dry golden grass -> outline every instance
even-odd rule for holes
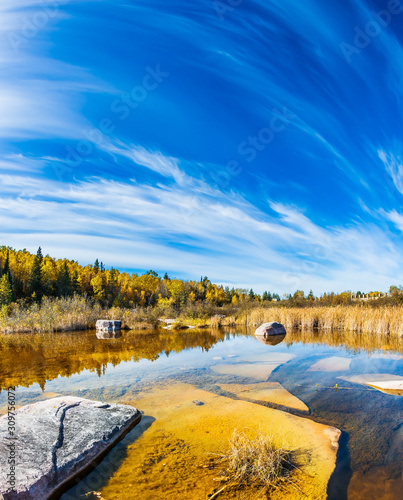
[[[293,453],[282,446],[275,445],[273,438],[253,429],[245,429],[241,431],[235,430],[230,440],[228,450],[222,454],[215,455],[208,464],[209,468],[216,468],[220,470],[221,480],[227,483],[224,488],[248,486],[278,487],[280,485],[295,485],[290,476],[296,467],[293,461]]]
[[[376,308],[357,306],[336,306],[334,307],[290,308],[280,307],[256,308],[243,312],[236,318],[227,318],[223,324],[231,324],[231,322],[247,326],[257,326],[268,321],[277,321],[283,324],[286,329],[301,329],[344,330],[352,332],[382,334],[403,335],[403,306],[388,306]]]
[[[0,332],[5,333],[11,333],[15,332],[26,333],[34,332],[39,333],[61,331],[65,331],[84,330],[90,328],[94,328],[96,320],[102,316],[102,308],[98,304],[94,304],[88,301],[84,297],[76,296],[75,297],[63,299],[54,299],[44,298],[41,305],[35,304],[28,307],[17,304],[11,305],[11,311],[6,307],[0,308]]]
[[[385,306],[384,307],[356,306],[308,307],[304,308],[270,307],[255,307],[235,313],[232,308],[225,317],[215,314],[207,318],[187,316],[186,309],[175,321],[172,328],[177,330],[186,325],[197,327],[209,326],[214,327],[242,325],[247,326],[257,326],[270,321],[278,321],[288,329],[340,331],[394,335],[403,336],[403,306]],[[150,329],[160,326],[159,319],[165,315],[159,308],[143,308],[131,309],[116,307],[104,309],[97,303],[80,296],[75,297],[58,299],[44,298],[41,305],[35,304],[29,306],[16,304],[0,307],[0,332],[6,333],[19,332],[47,332],[81,330],[94,328],[97,319],[117,319],[122,321],[122,326],[133,330]]]

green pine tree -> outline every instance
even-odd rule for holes
[[[35,256],[30,278],[30,292],[31,296],[34,296],[35,301],[39,302],[42,300],[43,294],[42,269],[42,265],[43,257],[41,247],[39,247],[36,256]]]
[[[67,263],[65,261],[60,271],[57,280],[57,292],[59,297],[65,297],[72,296],[73,292],[71,280],[68,269]]]
[[[2,271],[2,275],[7,274],[10,280],[10,274],[9,257],[9,250],[7,250],[6,258],[3,270]]]
[[[8,279],[12,292],[12,299],[15,299],[14,288],[13,278],[10,270],[9,257],[9,250],[7,250],[6,258],[5,262],[4,267],[0,276],[5,275],[9,278]]]
[[[72,290],[73,294],[78,293],[79,293],[80,289],[79,276],[77,270],[75,270],[71,281]]]
[[[11,303],[12,301],[13,295],[13,291],[9,280],[7,274],[3,274],[3,275],[0,281],[0,305],[7,305]]]

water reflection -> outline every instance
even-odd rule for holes
[[[100,376],[104,374],[108,365],[115,367],[121,363],[130,361],[138,362],[144,359],[154,361],[158,359],[163,354],[167,356],[172,352],[178,353],[187,349],[200,348],[206,352],[213,346],[231,335],[231,331],[213,330],[192,330],[194,331],[135,332],[115,333],[113,337],[102,336],[102,343],[95,331],[67,333],[45,334],[24,334],[0,335],[0,390],[13,386],[28,387],[37,382],[43,390],[46,382],[60,377],[70,377],[85,370],[96,373]]]
[[[113,331],[107,331],[97,330],[96,333],[96,337],[101,340],[110,339],[117,339],[122,337],[122,332],[120,331],[111,332]]]
[[[144,359],[155,361],[162,355],[168,356],[172,352],[178,353],[184,350],[199,348],[206,351],[234,335],[244,338],[253,332],[246,329],[227,330],[213,329],[209,330],[132,332],[116,332],[112,337],[102,336],[102,340],[95,331],[51,334],[24,334],[0,335],[0,391],[12,385],[26,387],[36,383],[43,388],[46,382],[55,379],[59,376],[68,377],[86,370],[97,373],[99,377],[104,373],[108,365],[115,367],[121,363],[130,361],[138,362]],[[403,350],[403,338],[397,337],[369,335],[344,332],[325,332],[296,331],[289,332],[287,340],[282,336],[255,340],[274,347],[285,340],[283,344],[291,348],[295,343],[321,345],[331,347],[341,347],[356,353],[360,352],[373,353],[381,351],[381,356],[399,357]]]
[[[282,335],[276,335],[266,336],[254,335],[255,339],[257,340],[263,344],[268,345],[274,346],[279,344],[285,339],[286,335],[284,334]]]

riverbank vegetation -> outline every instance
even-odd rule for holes
[[[388,293],[376,292],[363,293],[359,292],[327,293],[316,298],[312,291],[307,294],[299,290],[293,294],[280,297],[277,293],[268,291],[258,295],[252,290],[226,287],[212,283],[206,276],[196,281],[184,281],[165,275],[161,277],[152,269],[144,274],[120,272],[114,269],[106,269],[97,259],[93,265],[81,266],[75,261],[44,256],[40,247],[35,255],[25,250],[16,250],[2,245],[0,249],[0,332],[43,332],[81,330],[93,328],[97,319],[121,319],[125,327],[131,329],[143,329],[166,326],[160,319],[167,318],[173,319],[171,328],[180,328],[184,326],[255,326],[268,321],[280,321],[287,328],[336,330],[403,335],[401,320],[403,309],[403,289],[392,285]]]

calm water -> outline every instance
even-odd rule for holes
[[[11,385],[17,386],[17,405],[23,405],[57,395],[71,395],[112,402],[131,402],[140,391],[151,390],[154,384],[180,382],[185,382],[218,394],[225,394],[218,385],[235,382],[247,384],[253,382],[249,373],[238,369],[241,365],[258,365],[278,359],[285,361],[272,371],[266,380],[277,382],[309,407],[309,414],[303,416],[318,422],[334,426],[343,431],[337,466],[329,486],[329,499],[388,499],[401,498],[403,453],[402,396],[387,394],[345,379],[364,374],[386,374],[403,376],[402,341],[374,337],[342,334],[290,332],[278,345],[263,345],[245,330],[237,329],[232,331],[210,330],[171,332],[124,332],[121,337],[113,339],[99,339],[94,332],[59,334],[0,336],[0,384],[3,389]],[[92,498],[79,494],[77,487],[69,492],[69,498]],[[123,447],[136,437],[136,428],[118,447]],[[0,411],[4,411],[6,399],[4,391],[0,395]],[[284,409],[277,403],[263,403],[268,407]],[[286,410],[299,415],[298,410]]]

